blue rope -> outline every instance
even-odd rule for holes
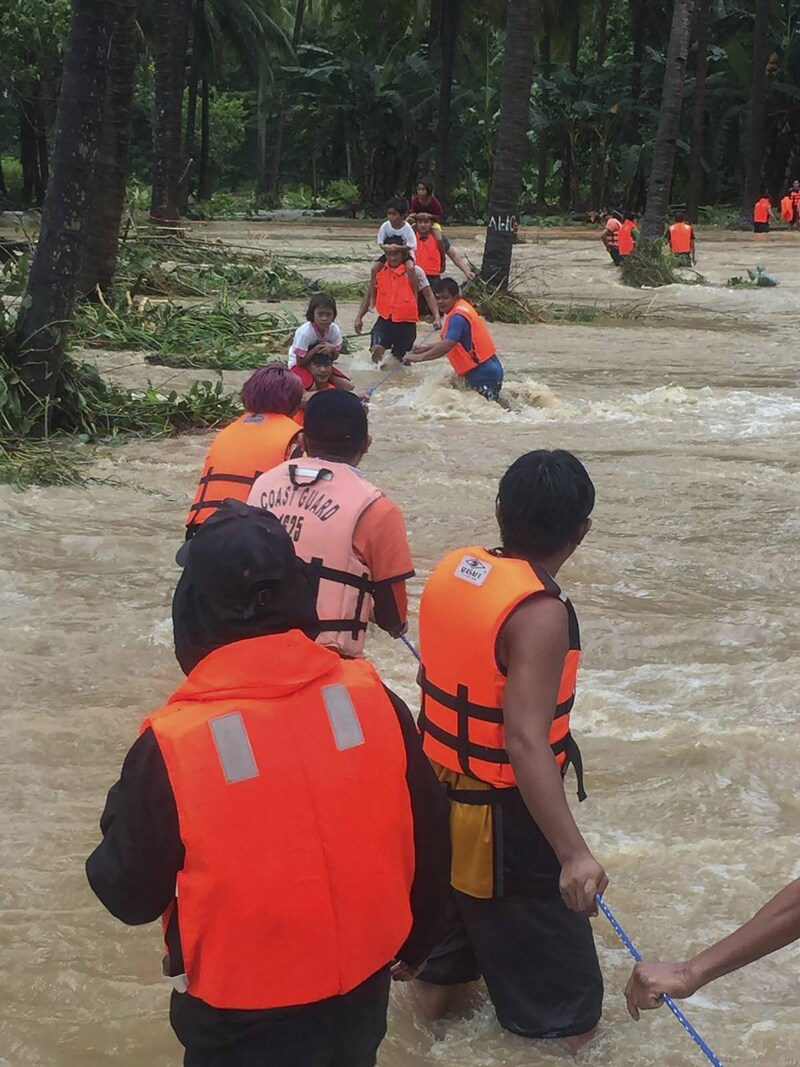
[[[663,1001],[712,1064],[716,1067],[723,1067],[722,1063],[693,1026],[669,996],[663,994]],[[643,958],[608,906],[599,894],[595,894],[595,901],[606,917],[622,942],[636,962],[643,962]]]
[[[417,660],[417,661],[421,662],[420,656],[418,652],[411,641],[407,638],[405,634],[401,634],[400,638],[403,642],[408,648]]]

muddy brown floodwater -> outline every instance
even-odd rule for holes
[[[507,369],[508,412],[453,387],[442,363],[403,371],[375,395],[371,415],[375,443],[363,467],[404,507],[417,566],[413,604],[431,567],[450,546],[497,542],[492,516],[497,480],[511,460],[532,448],[560,446],[578,453],[595,479],[598,500],[592,534],[562,576],[581,618],[586,652],[574,723],[588,768],[589,801],[580,809],[580,823],[611,878],[608,899],[645,954],[679,958],[746,919],[767,896],[800,871],[797,843],[799,762],[797,693],[800,689],[798,519],[800,400],[797,381],[797,326],[800,309],[800,236],[700,233],[700,267],[714,285],[637,293],[622,288],[595,235],[557,235],[531,233],[514,258],[520,282],[564,304],[637,305],[641,319],[608,324],[492,328]],[[98,814],[143,715],[157,707],[180,679],[170,648],[169,604],[177,573],[173,560],[208,435],[99,448],[94,463],[97,485],[19,491],[1,486],[2,686],[7,696],[0,724],[2,835],[0,842],[0,1064],[21,1065],[160,1067],[181,1062],[167,1019],[168,990],[159,978],[160,942],[157,927],[127,930],[106,915],[85,884],[82,862],[98,839]],[[800,1065],[798,951],[791,949],[717,983],[686,1004],[688,1013],[726,1065]],[[406,989],[395,989],[380,1067],[535,1067],[564,1062],[549,1049],[502,1032],[485,1001],[473,1016],[433,1030],[413,1019]],[[601,1036],[579,1058],[586,1067],[699,1066],[703,1058],[671,1016],[658,1012],[636,1026],[625,1015],[622,993],[630,962],[603,919],[595,926],[608,990]],[[294,226],[217,224],[200,232],[286,252],[309,277],[362,278],[374,253],[372,228],[315,221]],[[373,633],[371,651],[386,680],[416,704],[414,664],[404,646]],[[102,371],[126,383],[186,384],[191,375],[146,367],[138,356],[95,354]],[[760,262],[783,283],[774,290],[728,291],[721,283]],[[344,363],[362,386],[376,381],[362,340]],[[454,244],[478,261],[481,237],[475,230],[453,230]],[[352,330],[353,305],[340,309],[343,327]]]

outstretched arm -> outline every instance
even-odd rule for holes
[[[415,346],[411,353],[407,354],[403,360],[408,363],[419,363],[434,360],[446,355],[457,343],[455,340],[445,339],[428,346]]]
[[[471,280],[476,276],[475,272],[459,253],[451,245],[446,251],[446,255],[450,258],[462,273]]]
[[[775,896],[750,920],[732,934],[713,945],[690,960],[680,963],[643,963],[636,966],[628,982],[625,992],[629,1014],[638,1021],[640,1011],[660,1007],[664,994],[678,999],[691,996],[702,987],[724,975],[739,969],[795,941],[800,939],[800,878],[787,886]]]

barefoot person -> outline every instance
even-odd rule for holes
[[[418,971],[438,935],[448,892],[449,851],[446,800],[423,754],[411,714],[366,660],[345,660],[313,641],[318,629],[313,582],[275,515],[227,500],[178,554],[185,569],[174,598],[175,638],[189,676],[161,709],[146,717],[101,815],[102,841],[85,864],[90,885],[107,910],[130,926],[162,920],[166,950],[161,971],[173,988],[169,1020],[185,1051],[185,1067],[337,1067],[373,1067],[383,1037],[391,978],[407,981]],[[185,619],[191,627],[190,639],[180,630]]]
[[[775,896],[750,920],[733,933],[690,959],[679,963],[645,962],[636,966],[627,984],[625,992],[629,1012],[637,1022],[641,1011],[661,1007],[664,994],[676,1000],[689,997],[709,983],[760,959],[800,939],[800,878],[789,884]]]
[[[430,345],[415,346],[412,353],[406,357],[407,364],[430,361],[446,356],[457,375],[463,378],[467,386],[489,400],[499,401],[504,377],[503,366],[496,354],[496,347],[484,320],[473,306],[461,296],[458,284],[452,278],[443,278],[436,284],[435,291],[439,311],[444,317],[441,340]]]
[[[425,750],[450,797],[453,895],[449,931],[433,953],[415,988],[422,1013],[433,1020],[451,1011],[467,984],[483,975],[501,1026],[524,1037],[562,1040],[571,1052],[590,1038],[601,1017],[603,984],[588,916],[596,912],[593,894],[604,892],[608,879],[579,832],[567,802],[563,778],[571,763],[576,769],[579,799],[585,799],[581,757],[569,728],[580,649],[578,621],[555,576],[590,530],[595,488],[582,464],[571,453],[538,451],[520,457],[503,476],[496,501],[502,548],[491,550],[476,545],[451,552],[434,570],[422,594],[419,623],[423,702],[419,721]]]

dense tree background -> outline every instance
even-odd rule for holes
[[[350,0],[139,0],[130,153],[132,176],[157,194],[152,207],[157,217],[201,209],[212,193],[240,192],[263,204],[333,205],[354,211],[380,205],[390,194],[411,192],[418,176],[432,173],[454,215],[485,221],[495,161],[503,70],[507,5],[499,0],[437,0],[385,6]],[[534,66],[520,214],[583,212],[623,204],[642,209],[651,170],[674,5],[670,0],[577,0],[573,5],[533,0]],[[669,200],[673,204],[748,203],[762,184],[775,196],[800,169],[800,0],[699,0],[693,22]],[[13,206],[42,204],[49,173],[70,0],[6,0],[0,9],[0,199]],[[175,139],[177,95],[182,85],[181,138]]]

